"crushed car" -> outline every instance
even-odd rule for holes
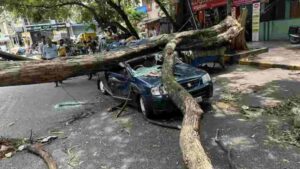
[[[162,83],[161,76],[161,72],[163,61],[163,57],[161,52],[148,55],[142,56],[122,62],[117,66],[112,69],[99,73],[97,83],[98,89],[104,94],[108,94],[114,98],[126,101],[132,105],[138,107],[145,117],[150,118],[165,112],[171,112],[175,110],[175,106],[169,97]],[[213,95],[213,84],[209,74],[205,71],[194,67],[181,61],[177,56],[176,58],[176,63],[174,69],[174,74],[177,81],[201,104],[205,104],[209,103],[210,99]]]

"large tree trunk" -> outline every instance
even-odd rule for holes
[[[180,144],[183,155],[184,162],[189,169],[213,169],[212,165],[203,148],[201,144],[200,137],[200,117],[203,112],[196,101],[194,99],[176,80],[173,74],[174,58],[174,52],[177,46],[182,42],[182,38],[189,36],[188,33],[178,33],[166,46],[164,52],[164,62],[162,72],[162,80],[165,87],[170,97],[177,107],[181,110],[184,115],[180,137]],[[240,33],[241,29],[233,29],[229,28],[227,31],[221,34],[218,34],[218,42],[222,43],[226,41],[230,41]],[[223,26],[219,26],[221,25],[211,28],[219,29]],[[206,43],[213,45],[207,39]]]
[[[161,35],[150,39],[148,43],[134,47],[128,48],[118,51],[101,54],[97,54],[90,56],[77,57],[73,59],[62,60],[44,61],[22,62],[24,61],[3,63],[0,64],[0,86],[15,85],[19,85],[41,83],[51,82],[66,79],[70,77],[81,75],[93,71],[99,71],[107,69],[117,64],[117,63],[143,54],[152,53],[159,50],[159,48],[164,47],[170,40],[179,35],[183,38],[180,45],[185,45],[186,42],[192,40],[197,40],[199,43],[199,48],[206,50],[210,50],[224,45],[230,41],[227,39],[223,39],[224,35],[236,35],[236,32],[240,32],[241,28],[235,19],[234,21],[230,16],[219,24],[213,27],[208,29],[188,31],[179,33]]]
[[[149,40],[147,44],[99,55],[79,57],[71,60],[44,61],[28,62],[19,62],[0,64],[0,86],[30,84],[56,81],[65,79],[69,77],[92,71],[97,71],[107,69],[121,61],[148,53],[152,53],[159,50],[160,47],[166,47],[164,51],[165,63],[164,61],[162,72],[162,81],[172,100],[175,104],[184,114],[184,118],[180,138],[180,144],[183,155],[184,161],[189,169],[211,169],[212,165],[203,148],[200,141],[200,116],[203,112],[197,103],[189,93],[179,84],[178,84],[173,75],[174,53],[176,46],[180,46],[192,40],[198,40],[199,43],[202,50],[211,50],[217,47],[226,45],[235,37],[239,34],[242,29],[237,21],[228,16],[226,19],[219,24],[209,29],[188,31],[174,34],[162,35],[156,37]]]
[[[34,59],[33,59],[26,57],[21,56],[8,53],[1,51],[0,52],[0,57],[7,60],[23,61],[26,60],[36,60]]]
[[[175,38],[168,43],[165,49],[164,56],[165,60],[164,61],[162,72],[162,79],[163,83],[171,98],[175,104],[184,114],[180,136],[180,144],[183,155],[184,162],[189,169],[213,169],[212,165],[203,148],[201,144],[200,137],[200,117],[203,112],[196,101],[193,98],[180,84],[178,84],[173,74],[174,56],[174,51],[177,44],[182,40],[179,38]]]
[[[235,37],[231,44],[231,48],[234,50],[248,50],[247,44],[245,36],[245,28],[246,22],[248,11],[246,8],[243,8],[240,16],[238,20],[238,21],[243,29],[238,36]]]

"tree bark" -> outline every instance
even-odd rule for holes
[[[162,72],[162,80],[165,87],[169,95],[177,107],[184,113],[184,117],[180,134],[180,145],[183,155],[184,162],[189,169],[213,169],[212,165],[203,148],[200,141],[200,117],[203,112],[196,101],[193,98],[180,84],[178,84],[173,74],[174,56],[174,51],[177,44],[182,40],[179,38],[175,38],[168,43],[165,49],[164,56],[164,62]]]
[[[35,60],[27,57],[24,57],[17,55],[12,54],[1,51],[0,52],[0,57],[7,60],[23,61],[26,60]]]
[[[180,144],[183,155],[184,162],[189,169],[213,169],[211,162],[207,156],[201,144],[200,137],[200,117],[203,112],[196,101],[194,99],[176,80],[173,74],[174,60],[174,53],[176,46],[182,42],[182,39],[189,35],[186,33],[178,33],[173,39],[169,41],[165,48],[164,53],[164,62],[162,70],[162,81],[170,97],[175,104],[181,111],[184,115],[180,137]],[[226,31],[218,35],[218,42],[224,41],[230,42],[234,37],[238,35],[241,29],[230,30],[230,28]],[[213,27],[221,30],[222,26]],[[207,44],[213,44],[208,42]]]
[[[38,143],[36,143],[32,145],[28,145],[27,148],[28,151],[39,156],[44,160],[48,167],[48,169],[57,169],[57,165],[56,162],[50,153],[49,153],[44,149],[42,144]]]
[[[243,29],[238,36],[234,38],[232,43],[231,44],[231,48],[235,50],[248,50],[247,43],[245,37],[245,27],[247,16],[248,10],[245,8],[243,8],[240,16],[238,20],[238,21]]]

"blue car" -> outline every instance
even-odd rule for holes
[[[176,106],[172,102],[162,84],[161,77],[161,73],[163,58],[161,53],[157,53],[139,57],[127,61],[119,63],[119,66],[107,71],[102,72],[98,74],[98,89],[104,94],[108,94],[117,99],[126,101],[138,107],[145,117],[150,118],[163,112],[170,112],[174,111]],[[184,63],[176,57],[176,62],[174,74],[178,82],[201,104],[209,101],[213,94],[213,85],[209,74],[205,71]]]

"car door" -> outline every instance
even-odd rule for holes
[[[114,72],[109,72],[108,75],[108,84],[110,87],[114,96],[123,98],[127,98],[127,97],[129,93],[129,89],[130,79],[126,70],[122,68],[120,71]]]

